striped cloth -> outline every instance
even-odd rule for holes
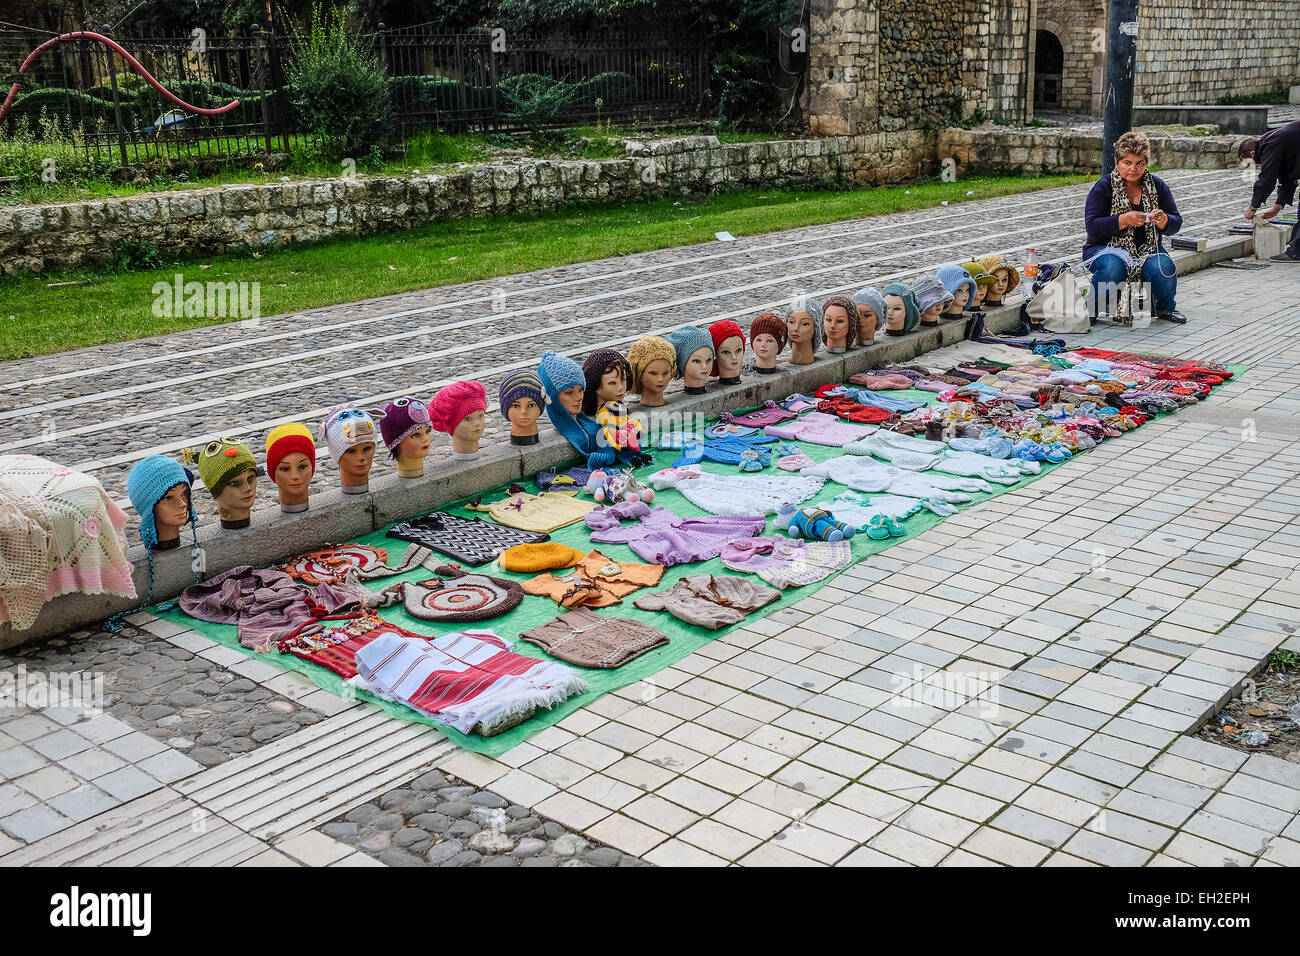
[[[458,731],[490,736],[516,725],[540,707],[548,708],[589,688],[579,673],[561,664],[525,657],[510,650],[510,644],[490,630],[472,630],[444,635],[431,640],[387,623],[386,631],[357,652],[355,685],[387,699],[402,703]]]

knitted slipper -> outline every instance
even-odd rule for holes
[[[885,515],[876,514],[872,517],[870,521],[863,529],[868,536],[874,540],[884,540],[891,537],[891,530],[887,523],[888,519]]]
[[[921,500],[921,506],[935,514],[946,517],[956,513],[957,509],[953,504],[934,498],[926,498]]]
[[[801,452],[784,456],[777,460],[776,464],[779,469],[790,472],[796,472],[805,467],[813,466],[814,462],[811,458]]]

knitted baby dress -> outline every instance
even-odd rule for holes
[[[664,469],[647,479],[657,490],[674,486],[696,506],[715,515],[764,515],[777,513],[782,504],[799,504],[816,495],[821,489],[824,480],[806,475],[772,475],[750,474],[716,475],[692,466]]]

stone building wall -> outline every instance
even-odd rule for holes
[[[152,243],[165,253],[180,258],[309,243],[340,235],[362,235],[401,229],[435,221],[540,210],[576,203],[643,201],[667,195],[816,184],[828,180],[874,185],[901,182],[936,172],[933,135],[913,131],[723,145],[713,136],[683,137],[629,146],[627,158],[595,161],[531,160],[483,166],[449,174],[402,178],[361,176],[314,181],[230,186],[39,206],[0,207],[0,269],[9,274],[79,267],[110,258],[127,239]]]
[[[1100,176],[1101,132],[1074,132],[1067,129],[1030,129],[1012,130],[996,127],[970,129],[948,128],[940,134],[937,147],[939,159],[950,157],[956,160],[958,177],[975,173],[1012,175],[1051,175],[1074,174]],[[1242,137],[1227,136],[1181,137],[1149,134],[1152,145],[1152,165],[1165,168],[1226,169],[1237,167],[1236,145]]]
[[[1032,8],[1039,0],[985,0],[985,14],[990,30],[986,51],[988,61],[989,82],[984,109],[991,115],[1024,123],[1032,118],[1032,82],[1028,66],[1032,52]]]
[[[1161,4],[1145,3],[1139,6],[1138,58],[1134,102],[1139,105],[1213,105],[1225,96],[1261,93],[1300,83],[1300,3],[1295,0],[1162,0]]]
[[[836,135],[875,132],[878,128],[878,23],[876,0],[812,0],[810,11],[809,62],[810,74],[818,80],[809,86],[806,114],[811,132],[821,135]]]
[[[879,0],[879,120],[882,131],[894,131],[944,123],[959,114],[963,99],[961,81],[964,46],[963,22],[965,13],[965,0]]]
[[[1063,47],[1063,65],[1060,109],[1067,112],[1097,115],[1101,113],[1106,61],[1105,45],[1107,18],[1107,4],[1101,0],[1038,0],[1036,30],[1045,30],[1054,34]]]

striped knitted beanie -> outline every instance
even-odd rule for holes
[[[948,293],[940,279],[934,275],[925,275],[915,281],[911,287],[914,296],[916,300],[919,311],[923,312],[927,309],[937,305],[941,305],[951,300],[952,296]]]
[[[777,353],[783,351],[787,343],[788,335],[787,325],[776,313],[762,313],[751,322],[749,338],[751,344],[758,335],[767,334],[773,336],[778,344]]]
[[[278,465],[285,455],[295,452],[300,452],[306,455],[310,461],[314,472],[316,457],[315,441],[309,429],[301,423],[287,423],[276,427],[269,432],[266,439],[266,466],[268,475],[273,479]]]
[[[192,474],[178,463],[168,457],[160,455],[152,455],[143,459],[131,468],[127,478],[127,493],[140,519],[139,535],[144,546],[151,551],[158,540],[154,514],[155,505],[171,490],[182,483],[191,493],[188,520],[193,530],[197,517],[192,501]]]
[[[685,368],[690,356],[700,349],[705,348],[709,349],[710,353],[714,353],[714,347],[711,335],[706,331],[700,328],[687,326],[673,330],[664,337],[672,346],[676,352],[677,377],[684,377]]]
[[[525,368],[508,373],[502,380],[499,387],[499,409],[503,417],[509,420],[508,411],[513,403],[522,398],[532,398],[537,404],[539,411],[544,408],[548,400],[541,381],[536,372]]]
[[[676,365],[677,357],[674,346],[661,336],[647,336],[636,341],[629,350],[627,359],[632,372],[630,391],[640,396],[642,384],[641,379],[643,373],[650,363],[659,360],[667,361],[670,368],[670,378],[676,376]]]
[[[598,401],[597,393],[603,376],[612,369],[618,369],[622,374],[626,386],[630,386],[632,372],[628,361],[615,350],[606,348],[592,352],[584,362],[582,368],[584,374],[585,386],[583,401],[583,413],[590,416],[595,414]]]

